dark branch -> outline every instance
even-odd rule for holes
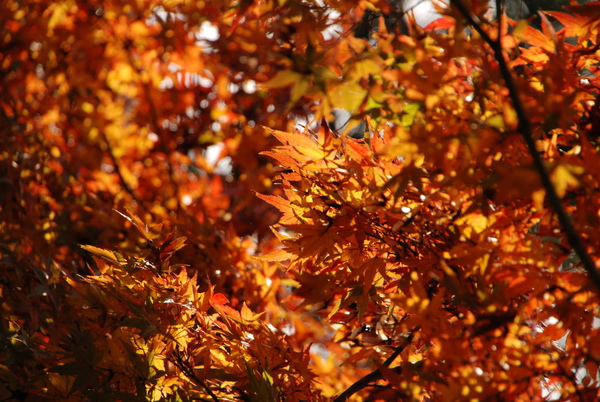
[[[404,339],[401,344],[394,349],[394,351],[383,363],[380,368],[375,370],[363,377],[353,384],[341,394],[335,398],[333,402],[345,402],[353,395],[368,386],[372,383],[383,378],[383,374],[381,367],[388,367],[400,354],[407,346],[411,344],[415,332],[419,330],[419,326],[410,332],[409,336]],[[392,370],[399,371],[400,367],[396,367]]]
[[[451,0],[451,4],[456,7],[467,21],[491,48],[495,58],[498,63],[516,114],[518,119],[518,131],[522,136],[533,159],[534,165],[540,177],[550,204],[557,215],[560,224],[570,245],[579,257],[584,267],[597,290],[600,294],[600,275],[580,236],[577,232],[569,216],[563,207],[562,202],[555,189],[543,160],[536,147],[531,125],[519,96],[518,90],[504,56],[500,37],[493,41],[490,37],[474,19],[470,12],[460,0]]]
[[[219,402],[219,399],[217,397],[207,384],[195,375],[193,367],[183,359],[181,351],[177,351],[174,353],[174,357],[170,357],[169,359],[188,379],[197,384],[201,386],[204,390],[211,398],[215,402]]]

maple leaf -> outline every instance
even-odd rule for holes
[[[0,293],[2,297],[0,371],[7,384],[0,393],[35,400],[263,400],[544,399],[550,391],[564,399],[595,399],[598,387],[598,328],[600,236],[600,164],[596,132],[599,5],[595,2],[540,13],[539,21],[491,17],[489,2],[456,0],[434,6],[443,16],[422,29],[408,13],[402,24],[390,1],[270,2],[243,1],[225,7],[217,2],[77,2],[72,0],[0,1],[1,47],[0,66]],[[352,114],[348,127],[364,124],[366,136],[359,141],[333,131],[326,121],[340,107]]]

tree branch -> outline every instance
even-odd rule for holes
[[[533,159],[534,166],[539,175],[551,206],[557,215],[560,224],[570,245],[581,260],[583,266],[597,290],[600,294],[600,275],[593,260],[587,251],[586,247],[576,230],[569,216],[563,207],[562,202],[556,191],[540,154],[537,150],[530,121],[527,116],[522,103],[519,97],[519,93],[503,53],[500,37],[493,41],[476,21],[464,4],[459,0],[451,0],[451,4],[456,7],[467,21],[491,48],[494,56],[499,65],[502,77],[509,92],[509,96],[518,119],[518,131],[522,136]]]
[[[394,349],[393,353],[387,358],[379,368],[366,375],[353,384],[341,394],[335,398],[333,402],[345,402],[353,395],[366,387],[373,382],[374,382],[383,378],[383,374],[381,367],[389,367],[393,362],[407,346],[411,344],[415,332],[421,328],[419,326],[411,331],[408,337],[406,337],[402,343]],[[392,369],[397,371],[400,367],[396,367]]]
[[[201,386],[204,390],[211,398],[215,402],[219,402],[218,398],[206,383],[199,378],[195,374],[192,366],[187,362],[183,360],[182,353],[177,349],[174,354],[174,358],[170,357],[169,359],[188,379],[197,384]]]

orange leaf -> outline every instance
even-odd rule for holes
[[[241,318],[239,312],[228,306],[229,301],[222,293],[218,293],[210,298],[210,303],[213,308],[215,308],[220,315],[238,320]]]
[[[591,27],[590,26],[591,18],[585,16],[577,15],[573,15],[562,12],[556,11],[549,11],[544,13],[551,16],[560,22],[564,27],[558,33],[564,33],[566,37],[577,37],[585,35],[589,33]]]
[[[266,195],[257,193],[256,196],[261,199],[274,206],[283,213],[280,223],[285,224],[292,224],[297,222],[291,203],[287,200],[283,198],[278,196]]]

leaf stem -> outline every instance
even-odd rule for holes
[[[550,204],[557,215],[560,224],[570,245],[581,260],[584,268],[599,293],[600,293],[600,275],[593,260],[589,254],[581,238],[577,232],[569,216],[563,207],[562,202],[556,191],[540,154],[537,150],[530,121],[527,116],[522,103],[519,97],[519,93],[503,53],[500,37],[493,41],[476,21],[464,4],[459,0],[451,0],[451,4],[456,7],[467,21],[491,48],[500,68],[502,77],[509,92],[509,96],[518,119],[518,130],[526,144],[547,195]]]

